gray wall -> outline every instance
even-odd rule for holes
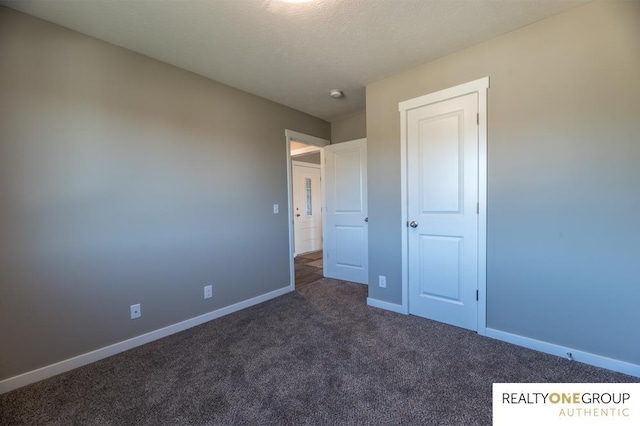
[[[370,282],[376,283],[378,275],[387,275],[387,289],[370,286],[370,298],[401,304],[400,136],[398,102],[489,75],[488,106],[488,242],[487,305],[488,327],[640,365],[640,27],[640,2],[594,2],[367,86],[367,109]]]
[[[366,113],[364,110],[344,119],[338,120],[331,123],[331,143],[333,144],[367,137],[366,117]]]
[[[286,213],[287,194],[285,128],[329,139],[329,123],[142,56],[0,6],[0,345],[0,380],[154,330],[289,285],[289,271],[287,214],[272,215],[272,205],[277,202]],[[129,304],[142,303],[142,319],[129,320]],[[214,298],[206,301],[202,298],[203,286],[212,283]]]

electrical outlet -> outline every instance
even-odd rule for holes
[[[386,276],[379,275],[379,287],[384,288],[386,288]]]
[[[141,305],[139,304],[135,304],[130,306],[130,317],[131,319],[135,319],[141,317]]]
[[[279,214],[279,204],[273,204],[273,214]]]
[[[212,298],[212,285],[208,285],[204,287],[204,299],[207,299]]]

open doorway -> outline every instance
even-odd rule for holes
[[[329,145],[329,141],[305,134],[287,130],[286,137],[289,202],[288,208],[289,218],[290,262],[290,283],[292,291],[296,288],[318,280],[324,276],[323,269],[323,220],[324,190],[322,182],[322,176],[324,172],[322,165],[323,155],[322,147]]]
[[[295,157],[292,163],[292,191],[294,234],[294,257],[305,254],[322,250],[322,214],[321,179],[320,156],[317,152],[317,162],[305,162]]]
[[[323,261],[322,204],[320,151],[309,154],[292,155],[292,187],[294,244],[294,262],[295,284],[297,288],[323,278]],[[294,153],[295,148],[291,148]]]

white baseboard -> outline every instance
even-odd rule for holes
[[[408,313],[407,309],[402,305],[400,305],[375,299],[368,297],[367,302],[368,305],[374,307],[387,310],[398,313],[407,315]]]
[[[570,352],[574,361],[580,362],[622,373],[640,378],[640,365],[630,363],[562,346],[494,329],[486,328],[486,336],[517,345],[565,358],[568,358],[567,352]]]
[[[225,307],[172,325],[86,353],[65,360],[0,381],[0,394],[37,382],[108,357],[133,348],[165,337],[170,335],[238,311],[285,294],[292,291],[288,284],[286,287]]]

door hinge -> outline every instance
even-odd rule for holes
[[[476,210],[477,214],[479,214],[479,203],[477,203],[477,210],[476,208],[477,212]]]
[[[479,290],[476,290],[476,301],[480,300],[479,299]]]
[[[477,125],[479,125],[479,114],[478,112],[476,116],[477,120]]]

